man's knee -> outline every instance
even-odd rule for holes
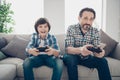
[[[108,61],[104,58],[97,58],[97,61],[96,59],[98,66],[108,66]]]
[[[70,60],[74,58],[74,56],[70,54],[64,54],[63,59],[64,60]]]
[[[76,60],[76,56],[74,55],[69,54],[65,54],[63,57],[63,61],[65,65],[70,65],[68,64],[72,65],[75,65],[77,61]]]
[[[108,63],[106,59],[104,58],[98,58],[98,62],[105,64],[107,64]]]

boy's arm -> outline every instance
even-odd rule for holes
[[[26,48],[26,55],[29,56],[30,56],[29,51],[29,49],[31,49],[35,47],[35,33],[33,33],[29,42]]]
[[[52,38],[53,44],[52,42],[53,54],[54,56],[58,56],[60,54],[60,50],[59,45],[55,36],[52,36]]]

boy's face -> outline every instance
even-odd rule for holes
[[[39,34],[40,34],[41,37],[44,37],[48,34],[49,30],[47,23],[43,24],[38,25],[37,29]]]

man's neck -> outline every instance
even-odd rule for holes
[[[83,34],[87,33],[87,30],[85,30],[81,28],[81,30],[83,33]]]

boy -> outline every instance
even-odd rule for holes
[[[39,19],[38,19],[34,26],[36,33],[33,33],[30,41],[27,47],[26,48],[27,55],[29,55],[29,57],[25,59],[24,64],[23,62],[24,75],[24,79],[27,80],[34,80],[33,69],[34,68],[39,67],[43,65],[45,65],[54,69],[53,70],[52,79],[50,80],[60,80],[62,72],[63,67],[62,67],[63,65],[62,60],[58,59],[57,57],[59,54],[60,50],[58,44],[54,35],[50,35],[49,32],[51,27],[47,19],[45,18],[41,18]],[[43,48],[41,47],[45,47],[47,48],[43,51],[40,50],[39,52],[39,48]]]

